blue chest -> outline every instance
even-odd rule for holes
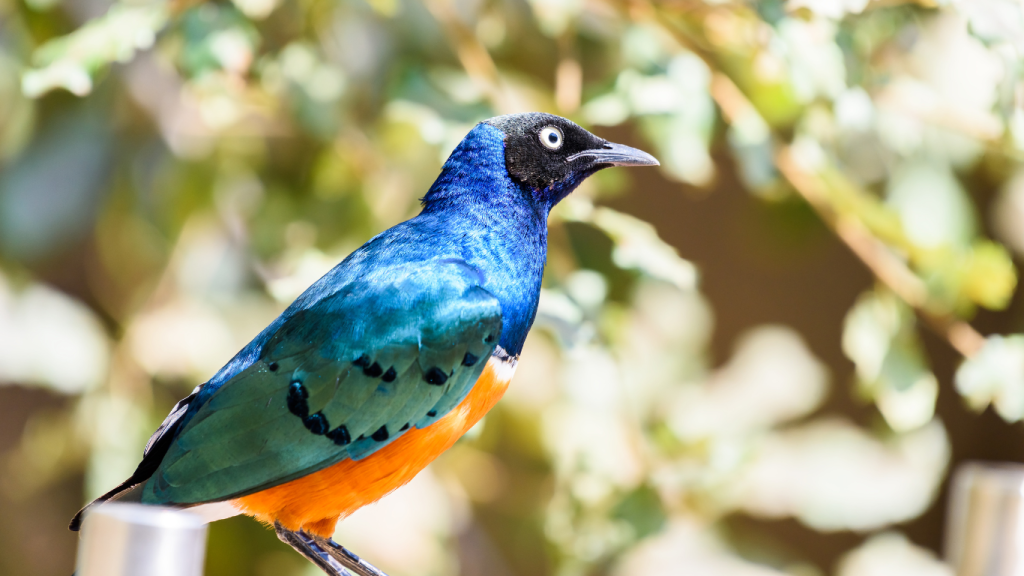
[[[546,256],[548,203],[535,198],[532,191],[511,179],[505,169],[503,136],[497,129],[483,124],[476,127],[462,142],[442,168],[442,172],[423,200],[424,208],[419,215],[374,237],[310,287],[279,317],[241,351],[211,379],[200,395],[202,400],[222,384],[257,360],[265,344],[286,320],[300,310],[307,309],[358,279],[386,279],[391,272],[406,265],[434,260],[455,259],[463,260],[479,272],[481,285],[498,299],[502,307],[503,327],[499,345],[512,355],[519,354],[536,314]]]
[[[438,250],[462,258],[482,271],[484,287],[498,298],[502,305],[504,325],[500,345],[511,354],[518,354],[535,317],[547,251],[547,221],[550,205],[535,196],[535,192],[511,179],[506,171],[503,134],[492,126],[480,125],[462,142],[442,169],[442,173],[424,199],[424,210],[418,217],[406,223],[411,227],[429,230],[435,241],[427,240],[426,250]]]
[[[463,260],[479,272],[481,285],[499,300],[502,308],[503,328],[499,344],[510,354],[519,354],[535,317],[546,258],[548,205],[534,198],[532,191],[515,182],[508,175],[505,167],[503,135],[491,126],[480,125],[462,142],[442,169],[442,173],[423,199],[424,209],[419,215],[382,233],[368,242],[315,284],[293,304],[292,308],[306,308],[354,279],[386,276],[388,271],[410,263],[449,259]]]

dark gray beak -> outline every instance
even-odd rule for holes
[[[659,161],[648,153],[625,145],[614,143],[606,143],[603,148],[587,150],[569,156],[566,160],[570,162],[584,157],[593,164],[605,164],[615,166],[660,166]]]

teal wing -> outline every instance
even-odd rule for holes
[[[498,300],[480,286],[474,270],[457,260],[391,271],[390,275],[350,284],[287,319],[265,345],[259,359],[221,386],[177,435],[143,493],[143,502],[189,504],[240,497],[308,474],[347,458],[362,459],[401,436],[407,429],[426,427],[445,415],[468,394],[499,340],[502,322]]]

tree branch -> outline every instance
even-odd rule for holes
[[[495,110],[503,114],[513,112],[516,108],[510,93],[503,87],[497,67],[485,46],[480,42],[475,33],[460,20],[451,4],[450,0],[427,0],[424,5],[444,30],[446,36],[464,69],[473,81],[487,96]]]
[[[835,209],[826,192],[826,184],[820,177],[801,166],[793,157],[791,149],[787,146],[777,153],[774,159],[777,169],[795,190],[878,279],[914,310],[923,321],[962,355],[968,358],[974,356],[984,344],[985,338],[968,323],[948,314],[936,314],[930,310],[928,289],[924,283],[889,247],[853,216],[842,216]],[[729,76],[720,70],[713,55],[699,46],[675,26],[653,6],[646,4],[647,10],[657,14],[656,22],[682,45],[702,59],[712,72],[709,91],[727,123],[736,124],[752,113],[760,116],[755,107]],[[769,137],[778,142],[778,136],[772,133]]]
[[[865,265],[869,268],[878,280],[912,308],[933,330],[948,341],[952,347],[965,357],[973,357],[983,345],[985,338],[966,322],[949,315],[939,315],[928,311],[928,291],[923,281],[881,241],[876,238],[859,220],[851,216],[840,216],[828,201],[820,178],[803,168],[793,157],[791,148],[785,147],[775,156],[776,165],[784,177],[818,214],[821,218]]]

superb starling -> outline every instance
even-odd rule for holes
[[[383,574],[331,540],[337,521],[403,485],[471,428],[504,394],[536,314],[547,247],[547,221],[550,209],[596,171],[613,166],[659,165],[655,158],[645,152],[601,139],[568,120],[541,112],[496,117],[476,125],[453,151],[423,200],[420,214],[375,236],[312,285],[215,375],[177,403],[148,442],[141,463],[129,479],[95,501],[122,500],[187,508],[212,520],[243,513],[274,525],[279,537],[332,576]],[[81,511],[70,527],[79,528]]]

